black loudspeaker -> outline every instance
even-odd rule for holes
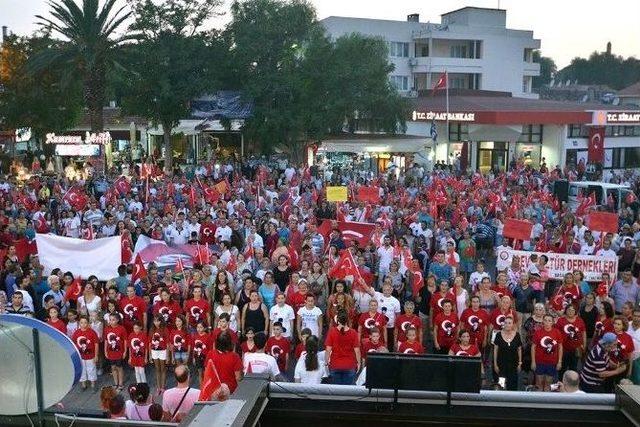
[[[481,359],[473,357],[438,355],[417,355],[386,353],[371,353],[367,355],[366,387],[382,389],[431,391],[479,393],[481,386]]]
[[[568,202],[568,192],[569,182],[566,180],[557,180],[554,182],[553,193],[557,198],[559,202]]]

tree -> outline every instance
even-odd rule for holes
[[[294,162],[300,160],[306,144],[311,140],[319,140],[331,133],[350,132],[363,130],[395,132],[403,127],[407,104],[390,85],[387,74],[394,69],[388,61],[386,45],[383,40],[352,34],[332,42],[316,19],[315,10],[308,2],[301,0],[284,1],[270,0],[258,0],[250,2],[235,2],[232,6],[232,19],[225,33],[232,50],[232,68],[237,84],[254,103],[253,116],[247,121],[245,128],[250,137],[261,144],[263,150],[270,151],[276,148],[289,153]]]
[[[32,56],[45,49],[55,49],[57,42],[51,39],[47,33],[39,33],[29,37],[12,36],[5,40],[0,51],[0,110],[3,114],[0,118],[4,127],[13,128],[30,127],[37,142],[48,132],[61,131],[73,125],[79,119],[82,102],[80,85],[66,74],[68,69],[48,68],[36,74],[27,72],[27,63]]]
[[[132,0],[130,3],[134,12],[135,21],[130,28],[145,35],[139,43],[127,50],[126,59],[127,68],[133,71],[120,74],[119,82],[123,108],[127,112],[144,116],[163,126],[163,137],[165,153],[165,171],[170,171],[172,167],[172,155],[171,132],[180,120],[190,115],[189,101],[216,87],[226,51],[221,39],[215,31],[206,32],[201,30],[202,23],[215,14],[219,3],[206,0],[173,0],[157,3],[150,0]]]
[[[585,84],[592,84],[605,85],[615,89],[621,89],[630,85],[640,80],[640,60],[633,57],[625,58],[611,54],[610,52],[594,52],[587,58],[574,58],[568,66],[559,71],[558,75],[561,80],[576,80],[580,83]]]
[[[539,50],[535,50],[533,54],[533,62],[540,64],[540,75],[533,78],[533,88],[535,89],[539,88],[544,85],[548,84],[554,77],[557,72],[557,67],[554,60],[549,57],[542,56]]]
[[[117,53],[126,42],[138,38],[137,34],[116,35],[117,31],[129,17],[132,12],[125,12],[126,5],[115,11],[114,6],[117,0],[107,0],[100,9],[98,0],[83,0],[81,9],[73,0],[50,1],[52,19],[37,15],[39,25],[62,35],[66,40],[44,49],[31,59],[30,68],[31,72],[36,73],[50,67],[71,67],[75,72],[75,78],[82,82],[84,103],[88,110],[90,118],[91,130],[95,132],[103,131],[103,108],[105,104],[106,76],[110,67],[117,67]]]

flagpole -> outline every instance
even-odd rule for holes
[[[446,151],[446,164],[449,164],[450,137],[449,126],[449,91],[448,72],[449,71],[445,70],[445,79],[446,101],[446,132],[447,136]]]

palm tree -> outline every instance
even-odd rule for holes
[[[117,66],[116,53],[126,41],[139,38],[137,34],[116,35],[116,31],[129,17],[132,13],[123,11],[127,6],[122,7],[113,13],[116,0],[106,0],[101,9],[99,7],[100,0],[83,0],[81,9],[73,0],[49,1],[51,14],[55,20],[36,15],[41,22],[37,23],[66,37],[53,49],[47,49],[35,55],[31,62],[31,70],[38,71],[51,66],[73,67],[82,82],[84,103],[89,113],[91,128],[93,132],[103,131],[103,108],[105,104],[106,78],[107,70],[113,66]]]

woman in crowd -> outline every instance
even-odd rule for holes
[[[358,339],[358,334],[348,326],[348,314],[344,311],[340,311],[337,315],[337,326],[329,328],[325,343],[326,358],[331,374],[332,383],[336,384],[349,385],[354,383],[356,374],[360,368],[361,362],[360,345]]]
[[[130,399],[125,402],[125,413],[127,420],[151,421],[149,409],[153,402],[149,400],[150,394],[149,384],[142,382],[136,383],[129,386],[128,390]]]
[[[583,303],[580,308],[579,315],[584,323],[587,337],[587,343],[591,343],[593,339],[595,332],[595,325],[597,320],[599,316],[599,310],[596,304],[596,296],[592,291],[584,296]]]
[[[550,391],[550,385],[558,380],[558,372],[562,366],[563,354],[563,335],[559,330],[554,327],[554,321],[553,316],[549,314],[545,314],[543,320],[543,324],[542,328],[537,329],[533,336],[533,340],[531,344],[531,368],[535,375],[536,388],[541,391]]]
[[[505,378],[504,389],[514,391],[518,389],[518,375],[522,367],[522,341],[513,317],[507,317],[504,322],[502,329],[498,331],[493,342],[494,346],[493,363],[493,367],[495,372],[499,378]]]
[[[95,288],[98,283],[98,279],[94,276],[90,276],[87,282],[84,287],[83,294],[78,298],[77,305],[79,313],[85,315],[92,311],[98,311],[101,306],[101,301],[100,296],[96,295]]]
[[[235,332],[239,332],[240,318],[240,312],[237,306],[232,303],[232,298],[230,294],[226,294],[222,296],[221,304],[217,305],[215,309],[215,315],[216,323],[222,313],[228,314],[230,319],[229,324],[229,328]]]
[[[324,358],[325,352],[319,352],[318,338],[314,336],[309,336],[305,342],[305,351],[297,361],[294,372],[294,380],[296,383],[313,384],[321,384],[323,379],[327,377],[326,368],[326,363]]]
[[[587,339],[586,326],[581,318],[577,314],[575,307],[570,304],[565,309],[564,316],[557,319],[556,324],[557,329],[563,334],[563,349],[562,370],[558,373],[561,378],[566,370],[570,370],[577,371],[579,362],[582,356],[587,351]]]
[[[269,315],[266,306],[260,301],[258,292],[256,290],[252,290],[250,294],[250,301],[243,308],[241,319],[242,329],[245,333],[250,327],[254,331],[263,332],[268,335]]]

